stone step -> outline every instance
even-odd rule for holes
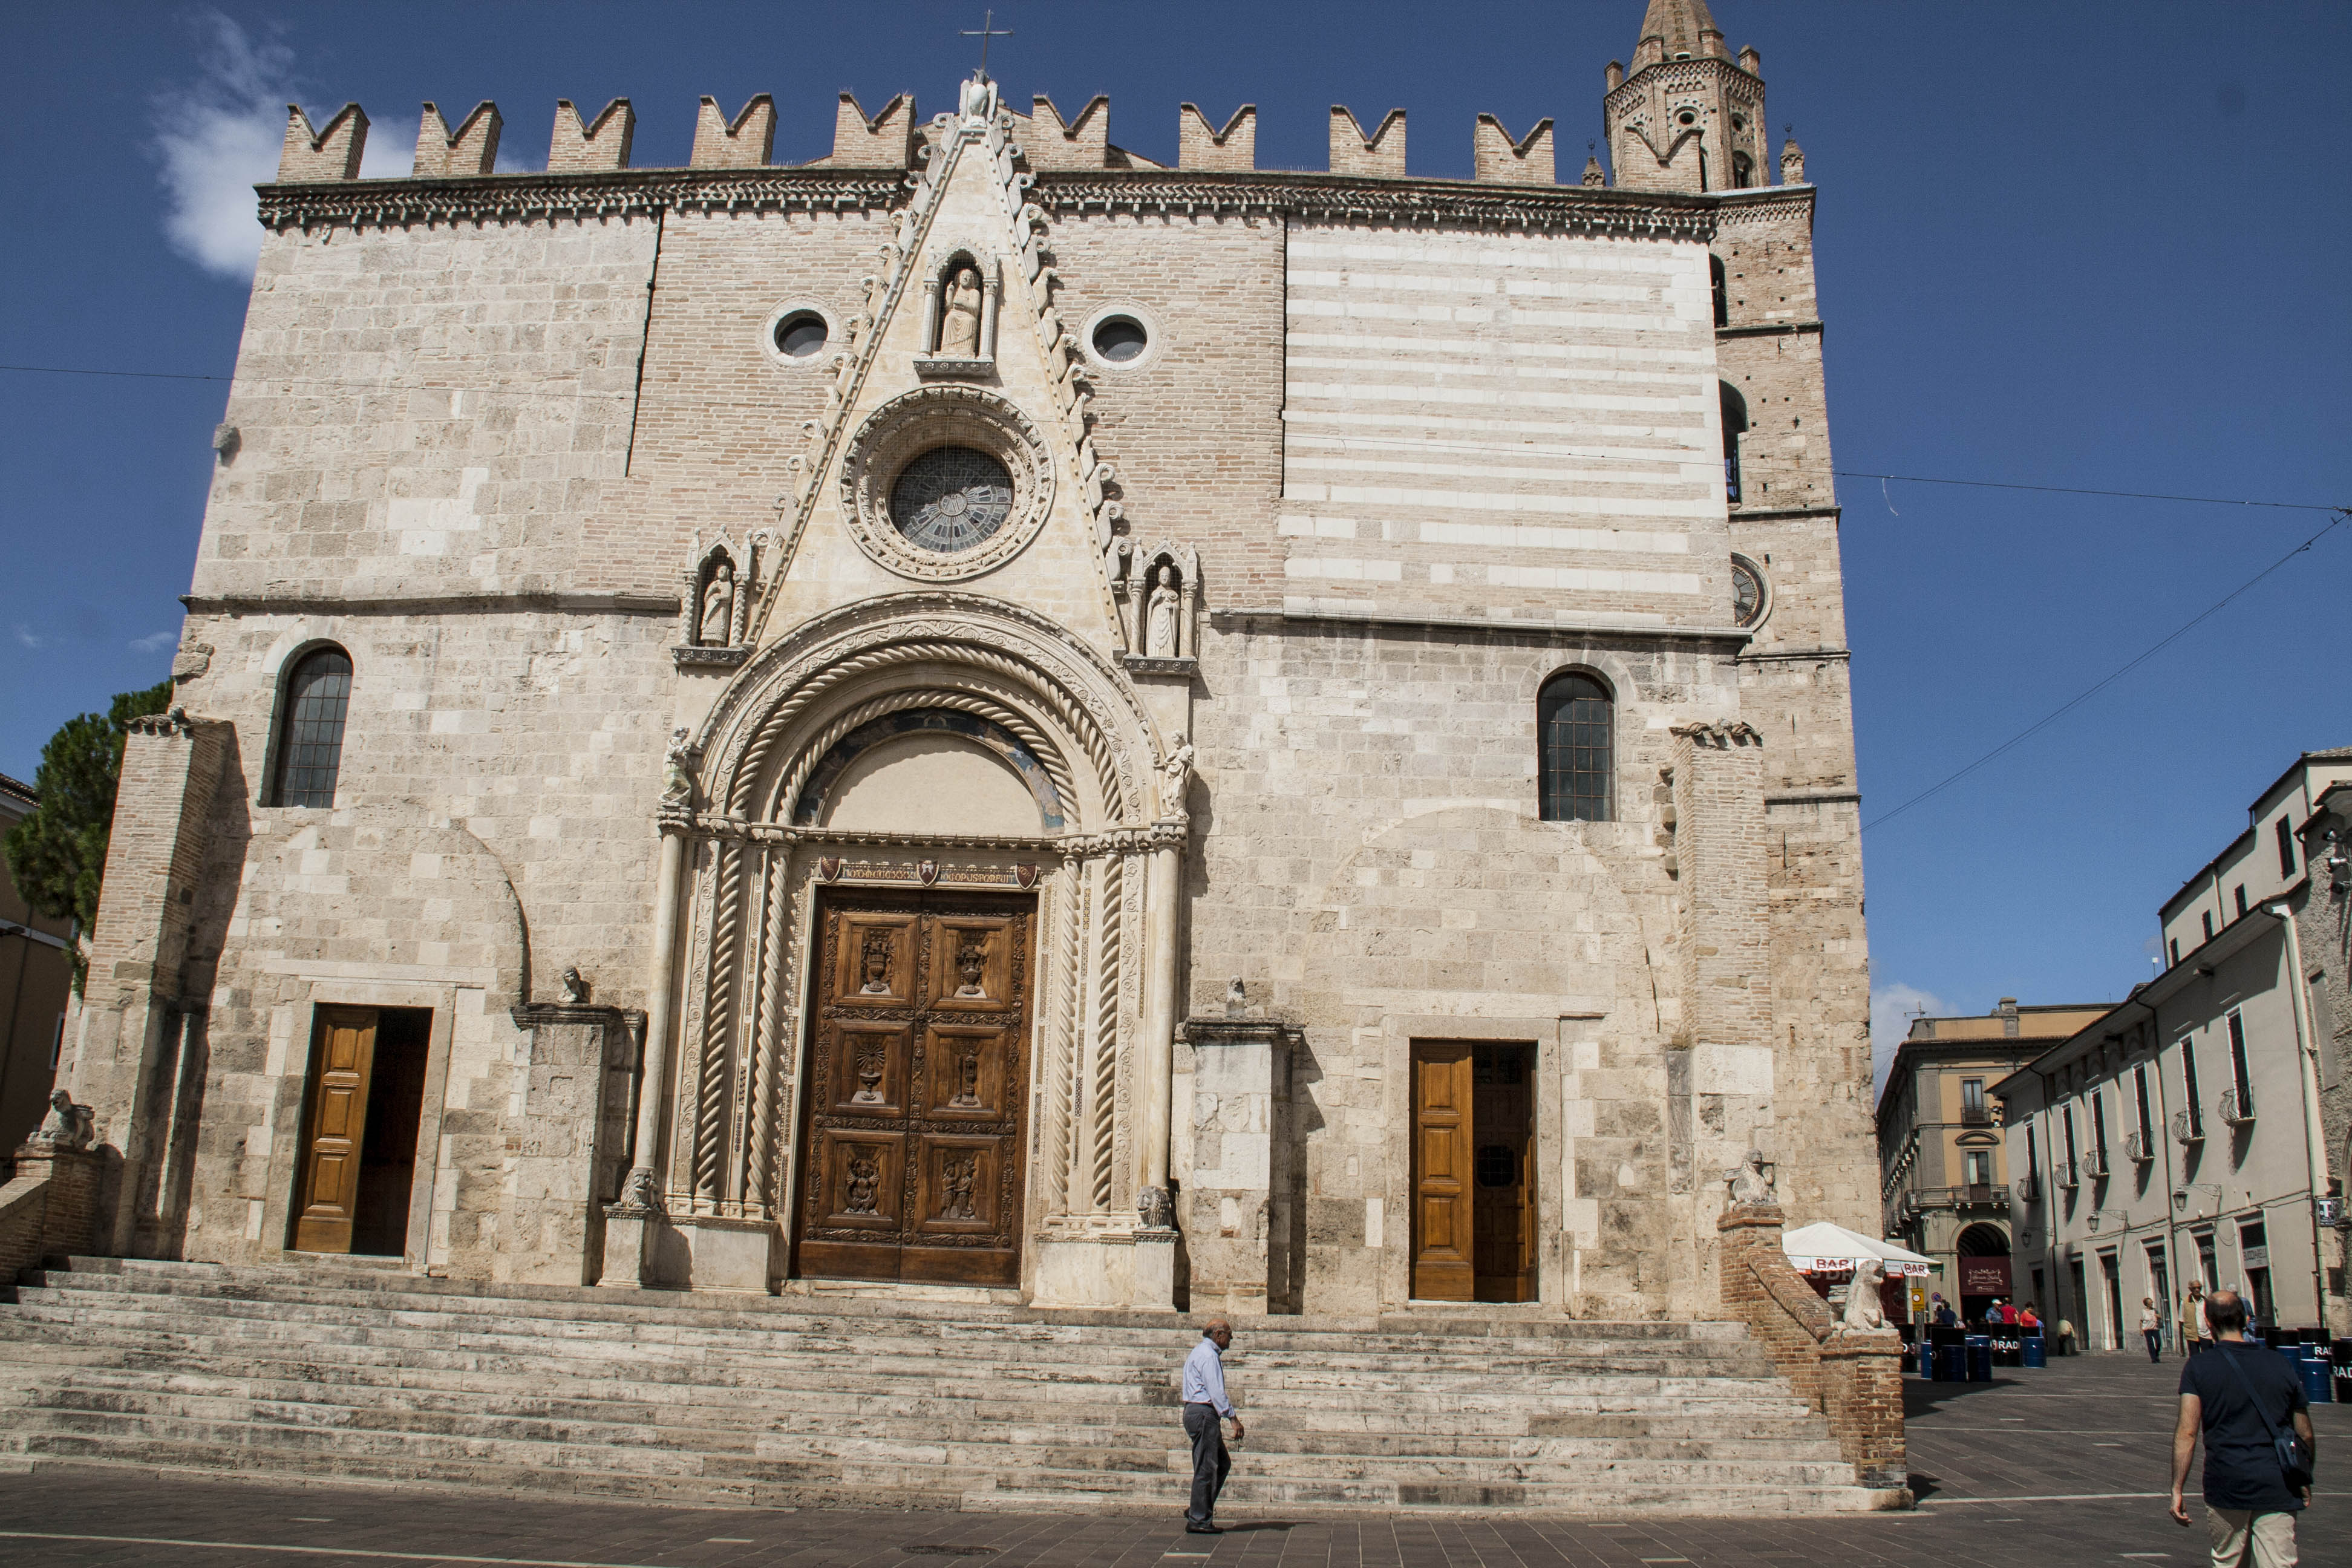
[[[716,1338],[738,1339],[746,1330],[864,1344],[877,1336],[874,1320],[841,1321],[823,1314],[782,1310],[688,1311],[657,1308],[635,1314],[605,1299],[554,1315],[534,1301],[470,1294],[456,1298],[384,1290],[276,1289],[252,1283],[192,1282],[163,1275],[142,1285],[138,1278],[47,1270],[28,1274],[21,1289],[23,1300],[69,1303],[99,1310],[100,1298],[118,1297],[193,1311],[266,1309],[286,1316],[312,1311],[323,1321],[340,1313],[375,1321],[411,1312],[437,1322],[532,1321],[553,1338],[597,1337],[599,1324],[614,1335],[688,1343]],[[1755,1359],[1756,1348],[1738,1335],[1664,1336],[1643,1332],[1652,1325],[1591,1323],[1576,1337],[1369,1334],[1350,1329],[1313,1331],[1265,1328],[1265,1320],[1244,1324],[1245,1342],[1237,1353],[1307,1358],[1422,1356],[1487,1363],[1500,1359],[1554,1360],[1643,1353]],[[881,1337],[893,1342],[935,1345],[944,1350],[1001,1342],[1086,1343],[1091,1354],[1163,1359],[1190,1331],[1163,1321],[1150,1330],[1100,1331],[1056,1322],[930,1321],[886,1326]],[[1721,1329],[1737,1325],[1703,1324],[1682,1327]],[[625,1300],[658,1300],[648,1292]]]
[[[359,1428],[320,1418],[330,1412],[257,1412],[248,1420],[229,1414],[49,1410],[35,1425],[0,1438],[0,1447],[37,1454],[53,1440],[115,1436],[128,1441],[208,1445],[239,1458],[259,1450],[308,1453],[330,1474],[349,1458],[429,1463],[465,1461],[524,1464],[562,1471],[593,1468],[645,1476],[693,1477],[767,1483],[871,1484],[892,1489],[986,1487],[1008,1477],[1033,1489],[1051,1475],[1084,1490],[1160,1495],[1190,1469],[1178,1448],[1098,1453],[993,1443],[905,1444],[853,1439],[782,1438],[683,1447],[676,1431],[665,1441],[615,1447],[598,1434],[562,1440],[518,1435]],[[1833,1461],[1687,1460],[1622,1458],[1565,1465],[1528,1457],[1505,1462],[1266,1454],[1251,1458],[1252,1478],[1263,1485],[1389,1487],[1419,1483],[1585,1485],[1598,1473],[1630,1482],[1682,1482],[1696,1486],[1829,1485],[1851,1479],[1851,1468]]]
[[[1028,1443],[1181,1442],[1170,1407],[1112,1407],[1102,1419],[1078,1421],[1058,1408],[1047,1421],[1019,1406],[979,1407],[987,1413],[945,1426],[933,1411],[898,1417],[862,1394],[836,1396],[833,1410],[729,1391],[697,1390],[688,1399],[625,1397],[614,1388],[568,1398],[551,1396],[543,1381],[520,1381],[502,1388],[467,1378],[445,1388],[425,1385],[401,1369],[356,1369],[330,1388],[312,1379],[208,1370],[192,1372],[176,1361],[142,1367],[82,1365],[69,1376],[25,1386],[56,1388],[68,1400],[100,1392],[359,1406],[362,1398],[379,1410],[428,1416],[446,1413],[525,1422],[599,1422],[653,1426],[691,1409],[696,1425],[778,1433],[839,1431],[844,1414],[856,1415],[860,1430],[896,1436],[961,1436],[971,1431],[1019,1434],[1004,1440]],[[1544,1415],[1518,1423],[1529,1431],[1449,1433],[1421,1423],[1410,1433],[1375,1432],[1358,1426],[1322,1429],[1290,1420],[1255,1426],[1253,1444],[1310,1452],[1416,1453],[1507,1456],[1533,1438],[1595,1444],[1647,1442],[1687,1447],[1695,1444],[1727,1457],[1789,1452],[1793,1458],[1835,1457],[1836,1449],[1808,1412],[1793,1403],[1780,1419],[1752,1414],[1735,1425],[1695,1415]],[[1793,1452],[1810,1443],[1819,1453]]]
[[[946,1363],[971,1374],[1002,1372],[1010,1376],[1038,1361],[1041,1347],[974,1342],[945,1345],[921,1342],[860,1343],[840,1340],[759,1335],[749,1343],[709,1331],[684,1342],[655,1336],[518,1334],[515,1321],[478,1315],[438,1320],[404,1313],[381,1319],[358,1310],[278,1312],[261,1303],[211,1304],[202,1309],[126,1308],[110,1300],[94,1304],[45,1289],[27,1293],[13,1321],[57,1325],[68,1331],[167,1327],[175,1331],[307,1339],[341,1334],[379,1347],[420,1342],[495,1351],[526,1346],[538,1354],[581,1357],[624,1354],[632,1359],[689,1363],[719,1353],[731,1365],[785,1365],[916,1376]],[[1227,1361],[1229,1379],[1315,1383],[1337,1375],[1353,1382],[1378,1378],[1444,1379],[1449,1386],[1473,1386],[1481,1379],[1565,1376],[1765,1377],[1769,1372],[1752,1355],[1622,1353],[1567,1358],[1380,1356],[1362,1353],[1317,1357],[1253,1350],[1234,1350]],[[1178,1359],[1166,1345],[1117,1355],[1087,1353],[1077,1363],[1080,1372],[1108,1381],[1175,1381]]]
[[[573,1313],[631,1325],[700,1318],[736,1329],[784,1318],[835,1319],[853,1326],[878,1319],[907,1333],[932,1325],[1024,1330],[1049,1337],[1085,1336],[1088,1343],[1135,1342],[1158,1346],[1190,1320],[1163,1313],[1079,1312],[908,1300],[823,1300],[808,1298],[727,1297],[665,1291],[625,1292],[574,1287],[478,1284],[367,1270],[339,1279],[330,1267],[259,1268],[103,1258],[74,1258],[68,1268],[28,1271],[26,1283],[70,1281],[85,1289],[257,1293],[262,1299],[297,1300],[312,1292],[390,1305],[389,1297],[417,1297],[420,1310],[446,1310],[449,1299],[497,1304],[499,1310],[552,1322]],[[1329,1335],[1394,1341],[1590,1340],[1748,1343],[1742,1326],[1727,1321],[1654,1322],[1549,1318],[1499,1307],[1490,1315],[1440,1313],[1244,1319],[1251,1336],[1319,1344]]]
[[[507,1401],[419,1400],[402,1394],[362,1405],[350,1397],[322,1398],[315,1384],[250,1385],[222,1378],[173,1377],[165,1387],[85,1373],[24,1403],[30,1410],[142,1415],[573,1444],[670,1447],[701,1452],[736,1451],[781,1458],[787,1447],[815,1453],[1000,1450],[1016,1464],[1161,1468],[1181,1463],[1185,1441],[1171,1420],[1123,1429],[1031,1422],[1018,1417],[965,1423],[890,1422],[860,1416],[856,1431],[844,1432],[839,1422],[710,1421],[704,1407],[679,1408],[583,1405],[560,1413],[507,1408]],[[1796,1460],[1839,1461],[1834,1442],[1720,1436],[1657,1438],[1595,1435],[1434,1440],[1422,1436],[1367,1446],[1361,1434],[1288,1432],[1262,1418],[1250,1446],[1271,1464],[1291,1456],[1309,1464],[1406,1462],[1418,1466],[1648,1459],[1778,1464]]]

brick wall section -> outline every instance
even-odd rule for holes
[[[1826,1416],[1843,1454],[1864,1485],[1902,1487],[1907,1479],[1901,1382],[1901,1342],[1894,1331],[1847,1333],[1838,1331],[1829,1307],[1789,1264],[1781,1248],[1783,1213],[1777,1205],[1734,1206],[1720,1215],[1722,1305],[1729,1316],[1747,1323],[1796,1392]]]
[[[1369,136],[1349,109],[1335,104],[1330,109],[1328,168],[1332,173],[1368,177],[1403,177],[1406,174],[1407,129],[1406,111],[1402,108],[1391,110]]]
[[[1525,137],[1514,140],[1494,115],[1479,114],[1474,127],[1474,170],[1476,180],[1498,183],[1549,185],[1557,184],[1553,122],[1549,117],[1538,121]]]
[[[1075,119],[1066,121],[1050,99],[1044,95],[1034,96],[1034,115],[1019,135],[1019,144],[1032,167],[1037,169],[1099,170],[1107,166],[1108,153],[1108,132],[1110,103],[1107,96],[1097,94],[1081,108]]]
[[[423,105],[413,169],[415,177],[470,177],[492,174],[502,131],[502,119],[494,103],[483,100],[452,132],[436,105],[429,101]]]
[[[776,114],[771,95],[759,94],[752,97],[730,122],[715,99],[706,96],[700,100],[689,163],[693,167],[754,167],[767,164],[772,154]]]
[[[285,183],[356,179],[368,133],[369,120],[357,104],[349,102],[321,128],[314,132],[306,114],[299,106],[289,105],[278,180]]]
[[[1242,105],[1221,130],[1213,128],[1198,107],[1189,102],[1180,106],[1180,167],[1186,169],[1231,171],[1255,169],[1255,106]]]
[[[100,1152],[26,1146],[16,1152],[16,1174],[0,1191],[0,1289],[13,1283],[21,1270],[38,1266],[46,1257],[89,1252],[94,1241],[103,1158]]]
[[[559,100],[551,141],[548,168],[550,174],[583,173],[628,167],[636,121],[630,99],[615,97],[592,122],[584,123],[571,100]]]

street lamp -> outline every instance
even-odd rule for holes
[[[2129,1214],[2126,1211],[2100,1208],[2095,1208],[2085,1218],[2086,1227],[2095,1232],[2100,1228],[2103,1215],[2111,1215],[2123,1223],[2125,1228],[2128,1229],[2131,1222]]]
[[[2172,1201],[2176,1210],[2186,1211],[2191,1191],[2202,1191],[2211,1194],[2215,1202],[2217,1214],[2224,1196],[2223,1189],[2218,1184],[2199,1183],[2187,1184],[2172,1193]]]

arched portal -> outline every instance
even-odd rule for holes
[[[777,1275],[819,1256],[859,1278],[949,1278],[939,1255],[909,1262],[917,1235],[953,1234],[966,1254],[1034,1248],[1038,1231],[1093,1243],[1127,1238],[1165,1173],[1173,981],[1172,921],[1151,900],[1174,897],[1183,780],[1122,675],[1067,634],[1014,606],[936,591],[869,601],[812,622],[746,664],[703,726],[695,809],[672,811],[668,828],[683,839],[676,1041],[657,1149],[638,1151],[703,1283],[707,1231],[764,1235]],[[855,1239],[860,1226],[903,1248],[896,1260]]]

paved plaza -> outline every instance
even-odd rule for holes
[[[706,1568],[751,1564],[816,1568],[937,1568],[984,1559],[994,1568],[1509,1568],[1830,1564],[2196,1563],[2204,1532],[2174,1527],[2162,1515],[2178,1361],[2154,1368],[2138,1353],[2072,1358],[2034,1372],[2003,1370],[1992,1384],[1908,1384],[1911,1462],[1921,1505],[1912,1513],[1794,1521],[1694,1518],[1562,1519],[1498,1515],[1234,1513],[1223,1538],[1189,1537],[1180,1529],[1181,1478],[1170,1476],[1167,1517],[688,1510],[420,1489],[269,1484],[58,1464],[0,1476],[0,1560],[65,1565],[184,1563],[194,1568],[245,1564],[504,1563]],[[2316,1407],[2321,1495],[2301,1523],[2305,1563],[2352,1563],[2352,1406]]]

